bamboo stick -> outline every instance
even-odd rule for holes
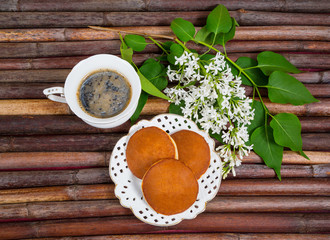
[[[0,22],[1,20],[0,28],[16,28],[39,27],[56,27],[60,26],[75,27],[84,27],[90,25],[91,23],[95,23],[95,25],[104,25],[104,17],[102,12],[57,12],[19,12],[15,13],[15,18],[13,18],[11,12],[0,12]]]
[[[114,191],[114,184],[99,184],[97,185],[86,185],[58,186],[46,187],[30,188],[14,189],[4,190],[0,190],[0,204],[22,203],[27,202],[44,202],[61,201],[78,200],[113,199],[115,198]]]
[[[283,156],[282,164],[329,164],[330,162],[330,153],[328,152],[305,151],[305,153],[310,159],[309,161],[297,153],[289,151],[284,151]],[[242,162],[247,164],[250,163],[263,163],[263,160],[256,154],[252,152],[248,155],[250,156],[245,157]]]
[[[0,189],[22,188],[27,187],[40,187],[61,185],[84,184],[97,184],[110,183],[109,168],[93,168],[89,169],[67,170],[60,170],[22,171],[0,171]],[[329,177],[330,173],[330,164],[324,164],[322,165],[311,165],[307,166],[297,165],[283,165],[281,169],[281,174],[282,178],[294,178]],[[236,176],[229,175],[228,179],[236,178],[234,179],[265,178],[276,178],[275,172],[271,169],[263,165],[247,164],[236,168]]]
[[[282,2],[278,0],[274,1],[256,1],[250,0],[242,2],[235,2],[226,0],[221,2],[221,4],[225,5],[228,10],[235,10],[239,9],[252,10],[258,10],[275,12],[279,11],[284,12],[329,12],[330,7],[328,2],[324,0],[319,1],[319,6],[315,6],[315,2],[307,0],[299,1],[299,3],[293,0],[289,0],[285,2]],[[200,10],[211,10],[219,2],[215,1],[208,1],[208,3],[202,3],[195,0],[191,1],[187,0],[180,1],[178,4],[175,0],[166,1],[164,4],[161,0],[156,0],[149,3],[148,7],[148,11],[176,11],[181,9],[185,9],[185,11]]]
[[[25,59],[0,59],[0,69],[4,69],[0,73],[0,83],[26,82],[33,83],[39,82],[40,83],[50,82],[55,83],[64,83],[67,76],[71,70],[66,68],[71,68],[80,61],[87,58],[89,56],[78,56],[76,57],[63,57],[47,58]],[[327,61],[327,57],[324,55],[318,55],[321,59],[314,61],[312,54],[282,54],[294,60],[296,65],[300,67],[319,67],[322,65],[321,61]],[[307,72],[299,74],[292,74],[304,83],[328,83],[330,78],[329,71],[324,71],[322,72]],[[150,54],[135,54],[133,58],[134,62],[138,65],[140,65],[148,58],[159,56],[155,54]],[[245,56],[256,58],[256,54],[246,53],[233,53],[228,56],[233,60],[236,61],[238,57]],[[302,57],[311,58],[314,62],[307,63]],[[294,55],[300,55],[295,57]]]
[[[63,41],[64,38],[67,41],[110,40],[118,39],[119,37],[117,31],[98,31],[88,28],[65,28],[64,30],[60,29],[1,29],[0,32],[0,42],[27,42],[34,41],[32,42],[49,41]],[[329,27],[317,26],[260,26],[246,27],[245,26],[237,28],[234,40],[304,40],[325,41],[329,40],[329,36],[327,34]],[[115,30],[123,30],[137,32],[144,32],[148,34],[166,35],[173,37],[174,35],[169,27],[157,26],[158,27],[152,26],[137,26],[133,27],[111,27]],[[198,31],[200,28],[196,28]]]
[[[54,102],[50,100],[44,99],[19,99],[15,100],[0,100],[0,115],[66,115],[71,114],[68,105],[61,103]],[[319,98],[320,102],[308,104],[307,105],[295,106],[288,104],[284,104],[272,103],[268,100],[264,99],[265,104],[269,109],[272,114],[283,112],[289,112],[295,114],[299,116],[330,116],[330,100],[326,98],[320,100]],[[150,98],[145,106],[142,111],[141,115],[155,115],[168,112],[169,103],[165,100],[157,98]],[[24,105],[24,108],[20,107]]]
[[[262,195],[266,196],[277,195],[289,196],[294,195],[330,196],[330,187],[328,178],[285,178],[280,181],[276,179],[229,179],[221,181],[221,186],[218,195],[221,196],[231,195],[236,196],[257,196]],[[44,202],[78,200],[91,200],[114,199],[114,184],[95,184],[93,185],[82,185],[42,187],[32,188],[8,189],[0,190],[0,204],[7,204],[31,202]]]
[[[177,225],[165,229],[171,230],[182,230],[186,232],[195,232],[197,228],[201,232],[238,232],[263,233],[267,232],[288,233],[325,233],[330,230],[327,221],[329,214],[304,214],[256,213],[239,213],[211,214],[205,213],[190,221],[183,221]],[[9,223],[5,223],[1,224],[2,232],[2,238],[9,239],[13,239],[25,237],[48,237],[71,236],[114,234],[145,233],[152,233],[163,232],[164,228],[146,224],[132,216],[133,217],[116,217],[77,219],[35,222]]]
[[[209,1],[202,4],[199,0],[177,2],[173,0],[164,2],[160,1],[153,1],[149,3],[139,0],[130,1],[128,4],[118,0],[109,2],[105,0],[100,0],[96,2],[89,2],[85,4],[81,4],[81,1],[77,0],[70,1],[69,5],[65,0],[60,0],[56,2],[49,0],[45,0],[41,2],[36,0],[30,1],[19,1],[15,0],[3,5],[1,9],[3,11],[78,11],[139,11],[179,11],[212,10],[218,2],[216,1]],[[305,0],[297,2],[293,0],[288,0],[284,2],[279,0],[271,1],[255,1],[251,0],[239,2],[235,2],[228,0],[220,2],[223,4],[230,10],[236,10],[240,9],[264,11],[303,12],[329,12],[330,7],[328,1],[324,0],[319,1],[317,5],[313,0]]]
[[[78,117],[70,116],[41,115],[29,116],[0,116],[0,135],[17,135],[56,134],[76,134],[99,133],[127,133],[131,125],[130,121],[128,121],[118,127],[106,129],[101,129],[89,126],[89,125],[82,121]],[[312,133],[321,132],[330,132],[330,117],[300,117],[300,121],[302,126],[302,132],[306,133],[308,132]],[[152,116],[141,116],[141,119],[150,119]]]
[[[17,83],[0,83],[0,99],[33,99],[44,98],[43,90],[50,87],[54,87],[54,83],[31,83],[27,84]],[[330,97],[330,85],[326,84],[305,84],[305,86],[310,92],[314,97],[325,98]],[[252,97],[253,93],[253,88],[248,86],[244,86],[246,95]],[[262,88],[261,87],[260,92],[263,97],[268,95],[266,89]],[[30,90],[33,89],[33,91]]]
[[[36,99],[32,100],[1,100],[0,103],[1,109],[0,107],[1,114],[0,115],[51,115],[55,114],[58,115],[71,114],[71,113],[67,104],[64,104],[47,100],[41,100]],[[24,108],[21,107],[24,105]]]
[[[0,71],[0,82],[2,83],[7,82],[11,83],[12,82],[28,83],[43,82],[53,82],[51,83],[61,82],[63,86],[63,84],[67,76],[70,72],[72,70],[68,69],[40,69],[36,70],[10,70]]]
[[[12,170],[56,170],[65,168],[66,169],[77,169],[87,167],[104,167],[108,166],[111,152],[5,152],[0,154],[0,169],[9,171]],[[288,151],[284,151],[282,163],[283,165],[290,164],[296,164],[294,165],[303,164],[307,165],[318,164],[330,164],[330,152],[310,151],[305,151],[305,154],[311,159],[309,160],[294,152]],[[263,163],[262,159],[257,155],[252,152],[248,156],[243,158],[243,164],[256,164]]]
[[[41,115],[39,116],[32,116],[28,117],[24,116],[0,116],[0,122],[2,123],[0,126],[0,135],[24,135],[47,134],[49,135],[54,134],[73,134],[80,133],[84,134],[93,133],[127,133],[131,125],[129,120],[118,127],[105,129],[96,128],[89,125],[82,121],[78,117],[74,116],[61,116]],[[327,121],[320,121],[325,124]],[[147,118],[151,118],[148,115]]]
[[[75,135],[47,135],[37,136],[15,137],[0,137],[0,152],[27,151],[25,152],[38,151],[111,151],[114,146],[119,139],[124,135],[122,134],[117,134],[113,133],[111,134],[97,134]]]
[[[72,68],[75,65],[80,61],[85,59],[90,56],[78,56],[74,57],[54,57],[46,58],[14,59],[0,59],[0,69],[5,70],[38,69],[65,69],[69,72],[68,68]],[[65,81],[65,77],[60,79],[61,81]],[[54,79],[53,81],[58,82],[59,80]],[[33,71],[30,72],[33,73]]]
[[[125,240],[129,239],[134,240],[142,240],[146,239],[155,240],[168,240],[169,237],[172,239],[177,240],[187,239],[192,240],[200,240],[198,239],[213,240],[219,239],[226,240],[254,240],[258,239],[271,240],[280,240],[284,239],[289,240],[311,240],[309,239],[318,240],[328,240],[328,234],[287,234],[273,233],[269,234],[261,233],[256,234],[248,233],[249,234],[243,233],[173,233],[172,232],[170,236],[165,233],[158,233],[156,234],[140,234],[118,235],[105,235],[99,236],[77,237],[55,238],[40,238],[40,240],[70,239],[71,240],[79,239],[88,240],[101,240],[106,239],[115,240],[113,239]]]
[[[112,40],[110,41],[85,41],[63,42],[41,42],[37,44],[35,43],[0,43],[0,46],[2,50],[1,58],[25,58],[61,56],[68,56],[91,55],[105,53],[120,54],[120,40]],[[329,51],[330,44],[328,42],[312,41],[231,41],[226,46],[226,51],[229,53],[244,52],[257,52],[266,51],[283,52],[287,51],[292,52],[321,52],[325,53]],[[158,53],[160,52],[157,46],[149,45],[145,48],[144,53]],[[195,48],[201,52],[207,51],[206,47],[197,46],[194,44],[189,44],[189,48]],[[330,65],[329,61],[326,55],[322,55],[327,62],[319,65],[325,67]],[[315,63],[318,63],[317,59],[313,55]]]
[[[71,68],[75,65],[80,61],[88,57],[89,56],[80,56],[76,57],[60,57],[42,58],[20,59],[0,59],[0,69],[5,70],[37,69],[52,69]],[[45,82],[49,81],[56,82],[64,82],[66,77],[70,70],[66,69],[63,73],[54,71],[54,74],[50,71],[46,70],[42,71],[0,71],[0,76],[1,82],[13,82],[26,81],[33,82],[37,80]],[[291,74],[298,79],[303,83],[311,84],[316,83],[330,83],[330,71],[324,71],[320,72],[305,72],[298,74]],[[47,77],[49,75],[53,75],[55,76],[48,80]],[[237,53],[233,56],[236,58]],[[33,77],[28,77],[31,75]]]
[[[0,152],[18,152],[51,151],[74,151],[111,151],[117,142],[124,134],[109,133],[111,134],[93,134],[65,135],[19,136],[0,136]],[[302,136],[303,146],[303,150],[312,151],[329,151],[330,149],[329,143],[330,139],[330,133],[303,133]]]
[[[8,153],[0,153],[0,170],[9,169],[13,170],[16,169],[38,169],[40,170],[70,168],[95,167],[103,167],[107,166],[109,155],[104,152],[30,152],[12,153],[6,152]]]
[[[12,153],[9,152],[5,153],[0,153],[0,170],[9,169],[13,170],[28,169],[36,169],[40,170],[53,169],[71,168],[94,167],[104,167],[108,165],[109,154],[102,152],[28,152]]]
[[[119,38],[117,33],[112,31],[98,31],[88,28],[48,28],[46,29],[0,29],[0,42],[38,42],[61,41],[80,41],[103,40],[114,40]],[[248,27],[245,26],[237,28],[234,40],[244,40],[271,41],[269,40],[278,41],[290,40],[321,41],[326,41],[330,39],[327,33],[329,31],[329,27],[315,26],[259,26]],[[129,31],[145,32],[151,34],[167,35],[172,37],[174,36],[169,27],[165,27],[159,26],[155,27],[149,26],[142,26],[140,27],[113,27],[113,29],[121,29]],[[196,28],[197,32],[200,28]]]
[[[173,20],[179,16],[182,18],[191,22],[196,26],[205,26],[208,11],[189,11],[171,12],[167,11],[155,12],[118,12],[112,11],[110,12],[24,12],[17,12],[13,19],[10,12],[4,12],[0,13],[1,28],[52,27],[85,27],[89,25],[95,25],[119,27],[126,26],[169,26]],[[229,11],[230,15],[236,19],[240,26],[252,25],[256,26],[271,25],[279,26],[280,25],[297,25],[320,26],[327,26],[330,22],[330,16],[318,14],[300,13],[272,12],[256,11],[238,10],[236,11]],[[83,14],[84,18],[81,17]]]
[[[330,71],[325,71],[321,72],[306,72],[298,74],[290,74],[299,80],[303,83],[329,83],[330,81]]]
[[[10,204],[0,205],[0,220],[15,221],[19,219],[32,219],[36,220],[41,219],[57,219],[95,217],[118,216],[132,215],[131,210],[121,206],[118,200],[94,200],[90,201],[73,201],[51,202],[41,202],[17,204]],[[330,211],[330,207],[328,203],[330,197],[303,197],[305,198],[286,196],[256,196],[245,196],[241,197],[233,196],[223,196],[214,198],[213,200],[207,203],[205,212],[210,213],[214,213],[267,212],[325,212]]]
[[[46,170],[36,171],[20,171],[4,172],[0,172],[0,176],[2,176],[0,182],[0,189],[5,189],[26,187],[51,186],[61,185],[84,184],[94,184],[109,183],[111,182],[108,168],[92,168],[90,169],[66,170],[44,171]],[[309,175],[313,175],[312,171]]]

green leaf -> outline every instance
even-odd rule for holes
[[[269,82],[267,86],[268,90],[268,94],[270,101],[278,103],[290,103],[294,105],[301,105],[309,103],[318,102],[318,100],[314,98],[305,86],[298,80],[292,76],[288,74],[278,71],[276,71],[271,74],[269,78]]]
[[[221,143],[224,144],[222,138],[221,133],[212,133],[211,129],[209,132],[209,135],[213,138],[214,138]]]
[[[200,59],[204,61],[207,61],[215,57],[215,55],[209,54],[204,54],[200,56]]]
[[[170,104],[169,109],[169,113],[176,114],[183,116],[183,114],[181,108],[181,107],[185,107],[183,106],[185,105],[183,100],[181,100],[180,104],[176,105],[173,103]]]
[[[302,150],[301,126],[300,122],[297,116],[293,114],[289,113],[280,113],[276,115],[275,115],[270,123],[270,125],[273,129],[275,142],[280,145],[285,147],[289,147],[292,151],[298,151],[304,157],[309,160],[307,156]]]
[[[168,51],[170,51],[170,48],[172,44],[173,44],[175,43],[171,41],[167,41],[163,43],[162,44],[163,48]]]
[[[144,63],[140,68],[141,73],[147,78],[149,79],[153,78],[157,76],[161,73],[163,68],[162,69],[162,64],[152,59],[153,60],[149,59],[144,62]]]
[[[236,29],[235,20],[236,19],[232,18],[232,26],[229,32],[225,33],[218,33],[215,40],[215,44],[219,44],[223,46],[229,41],[233,39],[234,38]]]
[[[268,81],[267,82],[267,77],[263,74],[261,70],[257,68],[251,68],[243,71],[254,81],[254,83],[260,86],[266,85]],[[237,59],[236,64],[242,68],[248,68],[257,66],[257,61],[254,60],[254,59],[247,57],[241,57]],[[248,79],[242,72],[241,74],[242,84],[250,86],[252,86],[252,83]]]
[[[170,48],[170,53],[167,57],[168,61],[172,64],[175,64],[176,60],[175,61],[175,57],[179,57],[183,54],[184,50],[179,44],[172,44]]]
[[[158,60],[163,62],[164,61],[168,62],[167,55],[160,55],[162,56],[157,56],[156,59],[158,59]]]
[[[193,24],[192,23],[181,18],[175,18],[171,23],[171,28],[174,33],[181,41],[186,42],[193,39],[195,34],[195,28]]]
[[[253,147],[254,151],[262,158],[267,166],[275,170],[277,176],[281,181],[281,177],[280,172],[283,155],[283,147],[279,145],[274,141],[273,132],[272,128],[263,126],[258,128],[253,132],[253,133],[251,137],[251,142],[252,142],[254,146]]]
[[[129,62],[130,63],[134,62],[133,61],[132,59],[133,53],[133,49],[129,48],[121,47],[120,50],[121,54],[121,58]]]
[[[164,94],[154,85],[138,70],[137,74],[139,75],[141,83],[142,90],[143,90],[151,95],[161,98],[165,99],[166,100],[172,100],[169,98]]]
[[[133,49],[135,51],[143,51],[148,43],[146,43],[146,41],[144,37],[139,35],[129,34],[130,35],[125,35],[124,39],[127,45]]]
[[[149,94],[145,93],[147,92],[142,91],[139,99],[137,107],[134,113],[131,117],[130,120],[131,120],[131,124],[134,124],[140,115],[141,112],[143,108],[147,101]]]
[[[301,71],[299,70],[286,59],[286,58],[279,54],[269,51],[265,51],[258,54],[257,58],[258,62],[258,66],[262,71],[265,75],[269,76],[272,72],[276,71],[280,71],[294,73],[300,73]]]
[[[280,113],[276,115],[275,115],[272,120],[271,119],[270,125],[273,129],[274,137],[276,143],[280,145],[285,147],[289,147],[292,151],[299,151],[302,149],[301,126],[300,122],[298,118],[298,117],[293,114],[289,113]]]
[[[259,127],[264,125],[265,123],[265,111],[263,106],[261,102],[257,101],[254,100],[251,105],[254,110],[254,119],[252,120],[250,125],[248,125],[247,130],[250,136],[252,134],[255,129]]]
[[[240,26],[236,20],[235,18],[231,18],[234,20],[235,26],[239,27]]]
[[[208,16],[206,26],[208,31],[218,34],[220,32],[225,33],[229,32],[232,26],[232,21],[228,11],[225,6],[220,4],[213,10],[211,12]]]
[[[309,160],[311,159],[301,150],[300,152],[299,150],[300,155]]]
[[[140,68],[140,72],[157,88],[160,90],[162,90],[167,86],[168,82],[165,76],[166,76],[166,70],[163,64],[162,64],[158,62],[153,59],[149,59],[144,62],[144,63]],[[165,74],[164,72],[165,69]]]
[[[210,42],[205,40],[211,35],[209,34],[213,34],[205,27],[207,26],[205,26],[203,27],[199,30],[195,36],[194,40],[195,39],[197,41],[208,43]]]

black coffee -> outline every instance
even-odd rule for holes
[[[114,116],[118,114],[124,110],[130,101],[131,95],[131,87],[127,79],[118,73],[110,70],[104,69],[106,70],[100,70],[91,74],[82,82],[78,95],[79,100],[82,107],[86,112],[94,117],[102,118],[106,118]]]

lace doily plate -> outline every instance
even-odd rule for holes
[[[184,219],[192,219],[205,210],[206,203],[215,197],[219,189],[222,176],[222,165],[219,157],[214,151],[215,143],[206,132],[200,130],[194,122],[181,116],[173,114],[161,114],[150,120],[141,120],[130,128],[128,135],[121,138],[114,147],[111,157],[109,166],[110,176],[115,185],[115,195],[120,200],[120,204],[126,208],[130,208],[136,217],[142,221],[152,225],[161,226],[171,226],[179,223]],[[209,145],[211,150],[211,158],[209,167],[206,172],[202,175],[198,181],[199,187],[199,192],[195,203],[188,209],[181,213],[169,216],[160,214],[153,210],[144,199],[141,187],[142,180],[135,177],[128,167],[126,159],[126,148],[129,138],[139,129],[151,126],[156,126],[170,134],[183,129],[194,131],[204,137],[204,138]]]

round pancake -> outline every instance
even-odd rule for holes
[[[205,173],[209,166],[210,162],[210,149],[208,144],[203,137],[195,132],[188,130],[182,130],[170,135],[175,142],[178,150],[179,160],[184,162],[194,173],[197,180]]]
[[[198,183],[191,169],[182,162],[175,159],[165,159],[153,164],[143,177],[142,186],[143,195],[148,204],[158,213],[166,215],[171,215],[183,212],[189,208],[196,200],[198,193]]]
[[[161,129],[156,127],[147,127],[139,130],[131,136],[128,142],[126,150],[126,158],[128,166],[132,173],[138,178],[142,179],[144,175],[150,166],[161,159],[170,158],[178,158],[177,150],[175,143],[171,137],[167,133]]]

